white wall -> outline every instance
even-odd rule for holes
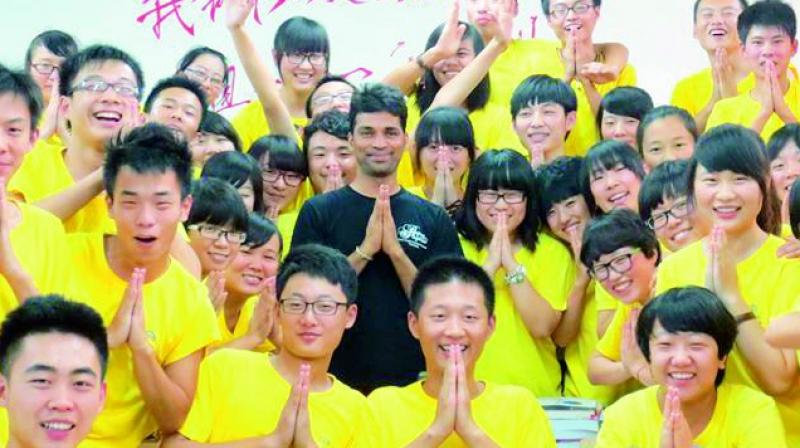
[[[159,78],[172,74],[179,57],[192,46],[207,45],[228,54],[234,66],[238,66],[238,61],[223,24],[224,9],[216,9],[216,23],[211,18],[211,13],[222,0],[0,0],[0,63],[21,67],[27,45],[31,38],[45,29],[58,28],[75,35],[82,45],[104,42],[121,47],[139,59],[145,69],[147,85],[152,86]],[[304,15],[320,21],[328,30],[332,41],[332,73],[341,73],[363,68],[373,73],[367,79],[377,81],[392,68],[408,58],[421,52],[430,31],[444,19],[450,0],[258,0],[261,25],[251,21],[249,28],[257,42],[262,42],[265,54],[270,50],[274,31],[283,20],[294,15]],[[691,36],[693,0],[605,0],[596,34],[597,41],[622,41],[630,50],[630,61],[638,71],[639,85],[649,91],[657,104],[667,102],[672,88],[678,79],[705,66],[707,62],[705,55]],[[520,0],[520,13],[516,23],[516,33],[524,37],[530,37],[532,17],[538,16],[536,23],[537,37],[553,38],[542,13],[539,0]],[[180,15],[186,24],[193,27],[194,36],[185,30],[173,12],[161,23],[160,38],[155,34],[156,12],[142,18],[158,4],[163,5],[162,16],[170,12],[170,4],[180,5]],[[241,71],[235,82],[231,105],[252,98],[252,89]],[[359,82],[367,72],[359,71],[349,79]],[[799,12],[800,0],[787,0]]]

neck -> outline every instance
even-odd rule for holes
[[[388,185],[391,196],[401,189],[396,178],[396,171],[385,177],[373,177],[364,174],[359,170],[356,177],[350,185],[352,189],[361,194],[368,197],[377,197],[381,185]]]
[[[169,267],[170,263],[170,258],[168,254],[155,261],[147,263],[142,263],[137,261],[132,257],[125,253],[116,235],[108,235],[104,237],[104,249],[107,262],[110,268],[117,276],[126,281],[131,278],[132,274],[134,268],[146,268],[145,284],[155,280],[165,273]]]
[[[105,154],[103,148],[98,149],[97,147],[82,142],[78,139],[74,137],[70,139],[70,144],[64,154],[64,160],[67,167],[74,180],[79,180],[85,177],[102,166]]]
[[[305,117],[306,113],[305,108],[306,102],[310,92],[299,91],[291,88],[284,84],[279,90],[280,98],[287,107],[292,117]]]
[[[681,410],[690,427],[693,437],[695,437],[703,431],[710,421],[713,416],[717,398],[717,391],[714,387],[711,392],[691,401],[681,401]],[[658,399],[660,407],[663,410],[666,391],[663,387],[659,389]]]
[[[565,149],[563,145],[546,151],[544,151],[544,159],[546,163],[550,163],[557,158],[565,155]]]
[[[298,373],[302,364],[308,364],[310,367],[310,390],[315,392],[324,391],[330,388],[332,384],[328,371],[332,354],[321,358],[307,359],[296,357],[287,350],[280,350],[277,355],[273,356],[271,359],[272,364],[281,376],[292,385],[296,383],[298,378]]]
[[[439,397],[444,372],[437,367],[434,370],[428,369],[429,375],[422,383],[422,388],[428,396],[435,398]],[[484,385],[475,380],[474,375],[474,365],[467,366],[466,376],[471,399],[475,398],[482,392]]]

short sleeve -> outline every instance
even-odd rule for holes
[[[184,422],[179,431],[186,438],[196,442],[205,442],[209,440],[212,431],[214,403],[213,402],[213,389],[212,385],[214,357],[204,359],[199,368],[197,384],[193,402],[189,412]]]

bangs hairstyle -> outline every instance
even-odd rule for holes
[[[788,201],[790,225],[793,234],[795,238],[800,238],[800,179],[794,181],[792,185],[789,193],[786,199]]]
[[[143,72],[138,62],[131,56],[127,53],[117,48],[106,45],[93,45],[82,50],[68,57],[61,66],[60,73],[59,93],[63,96],[72,96],[76,76],[83,68],[91,64],[99,66],[107,62],[120,62],[130,67],[134,74],[136,84],[138,88],[137,100],[141,100],[145,85]]]
[[[800,151],[800,124],[792,123],[784,126],[774,133],[771,137],[766,147],[767,156],[770,162],[774,161],[789,142],[793,142]]]
[[[551,4],[550,0],[541,0],[542,9],[544,13],[546,16],[550,16],[550,4]],[[600,7],[602,2],[602,0],[593,0],[593,5],[596,7]]]
[[[76,42],[70,34],[59,30],[48,30],[39,34],[32,39],[26,51],[25,58],[25,66],[26,70],[30,70],[33,60],[33,53],[41,46],[56,56],[66,58],[78,52],[78,47]]]
[[[202,46],[200,47],[196,47],[188,51],[179,61],[177,67],[177,73],[176,74],[184,72],[197,58],[203,55],[208,54],[218,58],[221,62],[223,66],[223,89],[227,87],[229,78],[228,69],[228,62],[226,56],[222,53],[216,50],[206,46]]]
[[[693,9],[693,13],[694,23],[697,23],[697,15],[699,10],[700,4],[703,0],[695,0],[694,6]],[[739,0],[739,3],[742,9],[743,10],[747,8],[749,3],[745,0]]]
[[[274,170],[289,171],[308,176],[308,167],[306,157],[294,139],[281,135],[274,134],[261,137],[254,142],[251,147],[249,152],[250,156],[256,160],[262,167],[265,155],[268,155],[268,168]]]
[[[701,136],[697,143],[694,155],[690,160],[688,172],[688,195],[690,202],[694,204],[694,187],[698,164],[711,173],[729,171],[749,177],[757,182],[762,195],[762,206],[757,218],[757,223],[763,231],[776,235],[780,235],[780,203],[772,183],[764,144],[759,135],[754,131],[739,125],[727,124],[712,129]]]
[[[218,226],[231,226],[234,231],[243,232],[248,231],[248,213],[241,197],[238,192],[233,186],[222,180],[214,178],[201,178],[194,182],[192,188],[192,205],[187,219],[184,224],[185,228],[193,224],[206,223]]]
[[[444,256],[435,258],[422,264],[412,284],[410,295],[411,309],[415,316],[419,316],[419,311],[424,303],[427,290],[430,287],[451,282],[457,282],[470,285],[476,285],[482,290],[483,302],[489,316],[494,316],[495,298],[494,284],[486,272],[479,266],[461,257]]]
[[[242,152],[241,141],[234,127],[225,117],[218,113],[210,110],[207,110],[205,115],[201,121],[199,131],[206,134],[211,134],[225,137],[228,140],[233,144],[235,151]]]
[[[650,341],[653,336],[653,331],[656,321],[667,332],[672,334],[683,333],[700,333],[710,336],[717,343],[718,359],[722,360],[731,352],[738,333],[736,321],[720,299],[712,292],[705,288],[690,286],[691,287],[673,288],[656,297],[645,306],[640,313],[636,327],[636,338],[638,345],[647,361],[651,362]],[[724,379],[725,369],[720,369],[715,379],[715,386],[719,386]]]
[[[527,78],[515,88],[511,100],[511,109],[512,119],[515,119],[519,112],[525,108],[536,104],[553,103],[561,105],[564,110],[565,115],[577,111],[577,98],[575,93],[571,86],[562,80],[551,77],[547,75],[534,75]]]
[[[280,66],[283,55],[290,53],[321,53],[325,54],[326,62],[326,68],[329,64],[330,56],[330,47],[329,38],[326,30],[321,24],[314,20],[301,16],[294,16],[284,21],[277,29],[274,39],[273,48],[275,53],[274,57],[277,65]]]
[[[677,160],[673,161],[667,161],[660,164],[649,173],[644,179],[640,188],[638,199],[640,217],[646,222],[652,217],[653,210],[664,203],[665,200],[673,200],[687,195],[688,191],[688,186],[687,173],[689,165],[689,160]]]
[[[656,264],[660,263],[661,259],[660,246],[653,230],[648,227],[635,212],[628,209],[615,209],[608,213],[592,219],[587,226],[583,235],[580,259],[584,266],[590,269],[601,256],[610,254],[624,247],[630,247],[641,250],[648,259],[656,255]]]
[[[470,162],[475,160],[476,149],[473,126],[466,111],[460,108],[448,107],[436,107],[423,114],[416,128],[414,137],[416,148],[416,166],[420,166],[420,155],[423,148],[431,144],[458,145],[466,147]]]
[[[303,150],[306,160],[308,159],[309,142],[312,136],[318,132],[323,132],[344,141],[349,145],[348,139],[350,132],[350,126],[347,114],[339,110],[331,109],[320,114],[311,120],[310,124],[304,128],[303,135]]]
[[[284,289],[288,282],[293,276],[303,274],[312,278],[321,279],[339,287],[345,296],[349,305],[355,303],[358,291],[358,284],[357,275],[345,256],[337,250],[318,244],[306,244],[292,249],[280,266],[276,282],[277,297],[280,301]]]
[[[103,174],[104,185],[107,195],[113,202],[115,182],[120,170],[125,166],[138,174],[149,174],[153,173],[164,174],[170,171],[174,172],[180,187],[181,200],[189,195],[191,183],[191,155],[186,142],[180,140],[170,128],[156,123],[148,123],[142,126],[134,128],[124,136],[120,135],[106,144]]]
[[[305,108],[307,118],[312,118],[313,114],[312,107],[312,100],[316,92],[324,85],[328,83],[335,82],[343,83],[351,87],[354,92],[356,90],[356,86],[345,78],[339,75],[325,74],[317,83],[311,93],[308,97],[306,101]]]
[[[596,174],[612,170],[621,166],[633,172],[641,181],[645,176],[644,166],[641,156],[629,145],[623,142],[612,140],[604,140],[591,147],[585,157],[580,177],[581,189],[590,212],[594,214],[601,212],[598,207],[591,191],[591,180]]]
[[[775,27],[780,29],[788,35],[792,40],[796,40],[796,31],[797,29],[795,12],[791,6],[779,0],[764,0],[756,2],[744,9],[738,18],[737,26],[737,30],[740,40],[744,45],[749,34],[754,26],[767,27]]]
[[[572,157],[562,156],[538,168],[535,172],[537,192],[540,203],[539,214],[541,222],[546,225],[548,212],[557,204],[575,196],[582,195],[579,179],[583,164],[583,159],[579,157]]]
[[[201,122],[205,118],[208,107],[207,100],[205,92],[200,85],[196,82],[180,76],[173,76],[161,80],[155,85],[147,97],[143,109],[145,113],[150,113],[153,105],[160,93],[169,88],[178,88],[186,90],[192,93],[198,100],[201,106]]]
[[[426,112],[434,100],[436,95],[442,87],[436,79],[431,69],[426,68],[423,75],[415,89],[416,101],[419,110],[421,114]],[[483,108],[488,102],[490,94],[490,82],[488,73],[470,93],[466,100],[466,107],[469,112]],[[467,29],[462,38],[462,42],[469,40],[472,42],[475,56],[482,52],[485,47],[482,37],[476,28],[471,24],[464,22],[458,22]],[[428,50],[435,46],[441,34],[445,24],[441,24],[430,34],[425,49]]]
[[[648,92],[638,87],[628,86],[624,86],[615,88],[606,94],[601,101],[596,118],[598,128],[600,129],[605,111],[620,116],[629,117],[641,121],[646,114],[654,108],[652,99]]]
[[[29,127],[32,132],[37,128],[43,107],[43,101],[40,90],[35,82],[28,73],[20,71],[11,70],[0,65],[0,95],[10,95],[21,99],[26,105],[30,115]]]
[[[692,115],[684,109],[669,105],[665,105],[654,108],[645,114],[638,126],[636,136],[637,145],[640,155],[644,152],[643,143],[644,135],[648,127],[658,121],[670,117],[675,117],[679,119],[684,127],[692,136],[695,143],[699,136],[699,134],[696,123]]]
[[[408,114],[405,98],[402,92],[395,87],[378,83],[372,83],[363,86],[355,91],[351,101],[351,106],[349,114],[349,122],[352,134],[355,130],[355,123],[357,115],[361,113],[378,113],[385,112],[399,118],[401,129],[405,132]]]
[[[250,213],[247,220],[247,227],[246,238],[242,245],[255,249],[267,244],[271,240],[274,235],[278,237],[279,245],[277,253],[280,255],[283,248],[283,242],[282,237],[275,223],[261,214],[255,213]]]
[[[525,247],[532,251],[536,248],[540,226],[533,170],[527,160],[517,152],[509,149],[493,150],[484,151],[471,166],[464,195],[463,204],[456,212],[454,218],[458,231],[468,240],[474,243],[479,249],[490,243],[491,235],[487,228],[478,219],[476,210],[478,198],[479,190],[498,190],[502,189],[522,191],[527,201],[525,216],[516,231],[519,238]]]
[[[12,364],[22,347],[25,337],[53,333],[58,333],[77,336],[88,340],[96,349],[101,370],[100,375],[105,377],[109,353],[106,330],[101,317],[94,309],[84,304],[66,299],[62,296],[56,294],[30,297],[7,315],[0,329],[0,368],[4,377],[8,380]]]
[[[265,209],[263,198],[263,185],[261,177],[261,172],[257,161],[247,154],[233,151],[218,153],[209,158],[203,167],[201,174],[202,178],[210,177],[220,179],[230,184],[237,189],[249,182],[253,188],[254,198],[254,212],[263,213]]]

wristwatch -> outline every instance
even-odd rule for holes
[[[525,279],[526,271],[525,267],[520,263],[511,273],[506,274],[505,278],[506,284],[511,285],[522,283]]]

